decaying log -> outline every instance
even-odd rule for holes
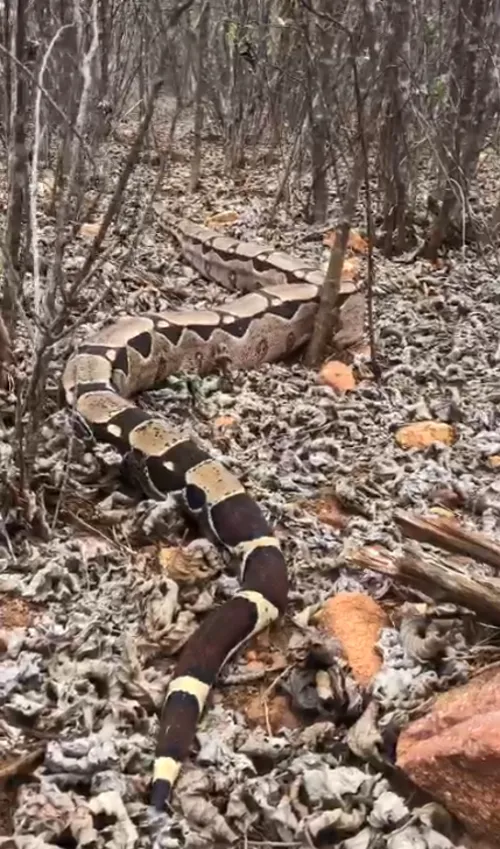
[[[443,549],[479,560],[492,566],[500,569],[500,545],[478,532],[465,529],[452,520],[441,517],[426,518],[409,514],[402,511],[395,511],[394,519],[407,537],[431,544]]]
[[[444,593],[447,601],[466,607],[476,613],[482,621],[500,625],[500,590],[488,583],[478,581],[454,569],[452,563],[446,563],[436,557],[428,555],[418,555],[408,549],[402,556],[397,556],[388,551],[367,547],[349,555],[349,564],[356,568],[368,568],[378,572],[391,575],[398,579],[409,579],[429,595],[438,592],[440,596]]]
[[[420,579],[424,576],[428,583],[445,591],[447,600],[459,605],[463,605],[476,613],[484,621],[500,625],[500,588],[484,582],[480,582],[461,572],[456,571],[447,564],[435,557],[427,556],[422,558],[411,552],[407,551],[397,562],[398,569],[401,574]]]

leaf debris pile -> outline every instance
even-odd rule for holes
[[[342,590],[366,592],[388,606],[415,595],[386,576],[348,568],[349,553],[358,546],[378,544],[397,552],[403,539],[392,515],[395,508],[430,509],[446,490],[477,530],[499,534],[500,484],[490,458],[500,454],[498,369],[500,328],[497,277],[478,260],[455,255],[450,270],[377,262],[376,319],[382,382],[361,379],[351,391],[339,394],[300,365],[269,364],[254,372],[198,377],[177,376],[140,400],[189,430],[244,481],[267,513],[282,542],[293,581],[289,620],[280,624],[287,638],[280,673],[258,669],[249,683],[247,655],[239,656],[225,671],[197,734],[198,754],[180,775],[171,816],[152,817],[146,806],[159,711],[173,658],[209,608],[235,592],[236,577],[221,571],[225,560],[210,544],[196,539],[177,514],[137,497],[119,478],[119,459],[109,447],[84,445],[71,438],[66,414],[55,403],[43,431],[43,446],[35,469],[39,492],[32,505],[38,538],[24,528],[14,507],[3,519],[0,588],[4,603],[16,595],[32,607],[31,621],[7,627],[0,621],[3,655],[0,669],[1,723],[0,756],[4,765],[41,745],[40,764],[18,790],[11,822],[18,846],[34,849],[50,845],[191,847],[221,845],[335,845],[350,849],[455,846],[452,826],[439,806],[409,800],[387,773],[398,728],[433,693],[466,679],[482,656],[462,610],[450,605],[433,606],[431,620],[396,611],[378,639],[383,666],[373,681],[373,702],[354,680],[336,642],[320,634],[311,617],[327,598]],[[95,316],[77,329],[79,341],[99,322],[131,312],[220,303],[229,295],[176,261],[175,249],[153,219],[141,240],[134,259],[121,268],[124,247],[120,242],[91,286],[95,292],[112,283]],[[324,263],[326,257],[320,244],[303,240],[304,226],[281,211],[274,230],[261,226],[262,212],[278,185],[278,172],[272,168],[242,191],[221,175],[219,150],[207,154],[204,194],[193,200],[186,193],[188,165],[176,162],[164,187],[162,203],[200,222],[209,208],[247,210],[227,231],[241,238],[259,237]],[[264,681],[264,706],[283,693],[299,722],[283,730],[246,722],[243,706]],[[401,426],[431,420],[454,426],[455,441],[416,449],[400,446],[394,435]],[[323,521],[309,505],[322,493],[338,502],[349,518],[341,529]],[[135,173],[123,216],[132,218],[155,172],[145,163]],[[9,475],[13,430],[6,396],[0,458]],[[55,380],[75,338],[64,341],[53,369]],[[50,240],[50,221],[40,231]],[[70,263],[79,261],[77,241]],[[242,692],[232,706],[232,689]]]

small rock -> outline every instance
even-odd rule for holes
[[[304,509],[312,509],[321,521],[339,530],[344,530],[348,525],[350,518],[348,514],[343,510],[340,502],[333,497],[317,499],[311,503],[303,502]]]
[[[320,372],[320,376],[321,380],[332,388],[342,392],[353,390],[357,386],[352,367],[340,361],[331,361],[324,364]]]
[[[383,609],[369,596],[363,593],[349,592],[341,592],[326,602],[318,617],[321,627],[339,640],[343,647],[345,655],[350,664],[354,678],[363,686],[367,686],[381,667],[382,661],[375,649],[381,629],[388,625],[388,619]]]
[[[213,424],[215,430],[220,431],[226,431],[232,429],[238,422],[237,418],[234,416],[226,414],[227,415],[220,415],[215,418]]]
[[[500,672],[497,667],[475,677],[467,684],[439,696],[430,712],[407,727],[400,735],[397,747],[397,765],[407,773],[416,784],[439,800],[471,830],[487,837],[497,837],[500,831]]]
[[[18,598],[14,598],[6,595],[0,597],[0,628],[8,630],[14,628],[26,628],[30,626],[34,619],[34,610],[24,599]]]
[[[412,448],[423,449],[436,442],[441,442],[447,445],[451,445],[455,441],[456,437],[454,428],[446,423],[427,420],[429,421],[421,421],[406,425],[398,429],[395,437],[398,444],[403,448]]]
[[[351,230],[348,239],[347,248],[356,253],[367,255],[368,251],[368,243],[364,237],[356,230]],[[336,234],[335,230],[330,230],[324,234],[323,240],[323,244],[328,247],[332,248],[335,246],[336,238]]]

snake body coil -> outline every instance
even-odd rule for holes
[[[163,418],[142,411],[130,399],[134,394],[154,386],[179,369],[210,372],[222,352],[235,368],[253,368],[264,362],[277,360],[304,344],[312,332],[323,275],[317,266],[256,243],[242,243],[187,221],[176,223],[171,220],[166,226],[175,235],[188,262],[204,276],[246,293],[213,310],[175,310],[122,318],[85,342],[67,362],[63,377],[66,400],[86,422],[96,439],[112,444],[139,463],[147,479],[147,489],[161,499],[176,496],[203,530],[239,558],[241,587],[234,597],[210,613],[186,644],[168,687],[160,721],[150,802],[159,810],[165,806],[182,763],[188,754],[206,698],[221,666],[242,644],[283,613],[287,604],[288,580],[283,554],[261,511],[236,477],[183,434],[171,428]]]

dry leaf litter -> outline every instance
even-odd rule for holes
[[[396,589],[400,601],[411,596],[387,577],[346,567],[350,550],[375,542],[397,551],[403,540],[391,517],[395,507],[418,510],[433,504],[436,489],[458,492],[472,525],[489,533],[499,532],[500,482],[487,457],[499,454],[500,292],[497,278],[480,261],[454,256],[450,272],[416,265],[377,264],[376,321],[382,381],[361,380],[353,391],[338,394],[299,364],[272,364],[248,373],[172,377],[164,388],[144,394],[139,401],[187,429],[240,477],[267,513],[282,542],[293,583],[288,617],[272,634],[286,628],[287,642],[281,673],[247,669],[244,653],[226,668],[197,733],[197,753],[181,772],[170,814],[152,815],[146,806],[160,707],[174,655],[194,630],[200,615],[234,592],[237,582],[220,552],[186,528],[185,520],[164,505],[142,499],[118,477],[119,458],[108,446],[83,444],[72,436],[67,414],[59,409],[53,392],[53,412],[44,425],[31,512],[38,537],[24,529],[15,510],[2,516],[0,593],[19,597],[32,606],[33,621],[1,632],[5,647],[0,667],[2,762],[44,745],[39,765],[20,786],[10,818],[16,846],[33,849],[50,846],[105,847],[305,846],[322,845],[358,849],[444,849],[457,844],[447,813],[431,802],[417,802],[397,789],[389,770],[398,728],[431,694],[468,679],[475,657],[460,610],[448,604],[435,607],[426,635],[412,616],[383,629],[378,643],[383,665],[373,682],[374,701],[369,701],[349,673],[338,644],[319,631],[311,619],[323,601],[342,590],[364,591],[381,601]],[[85,294],[82,310],[107,287],[107,296],[75,334],[80,341],[103,320],[136,311],[219,304],[229,295],[177,261],[176,248],[153,219],[123,269],[127,230]],[[223,177],[221,152],[214,148],[205,156],[203,190],[195,199],[187,196],[188,164],[173,164],[160,201],[200,222],[210,211],[237,209],[240,220],[224,231],[243,239],[260,238],[324,263],[328,256],[320,241],[304,240],[305,227],[282,209],[272,230],[262,225],[262,212],[272,201],[280,176],[274,167],[255,173],[247,189]],[[300,726],[282,730],[249,725],[243,714],[244,698],[231,707],[228,694],[262,679],[269,695],[287,694]],[[401,425],[431,419],[454,424],[458,436],[452,447],[437,443],[423,450],[402,449],[393,436]],[[345,530],[336,530],[303,506],[328,490],[350,513]],[[134,175],[121,219],[136,220],[156,172],[144,163]],[[13,472],[11,398],[5,397],[0,459],[6,478]],[[53,373],[53,388],[75,339],[64,340]],[[86,245],[82,235],[66,268],[78,267]],[[124,151],[110,145],[110,178]],[[54,233],[50,222],[41,227],[43,240],[50,244]],[[230,424],[217,429],[213,422],[223,415]],[[447,622],[444,639],[437,623]]]

